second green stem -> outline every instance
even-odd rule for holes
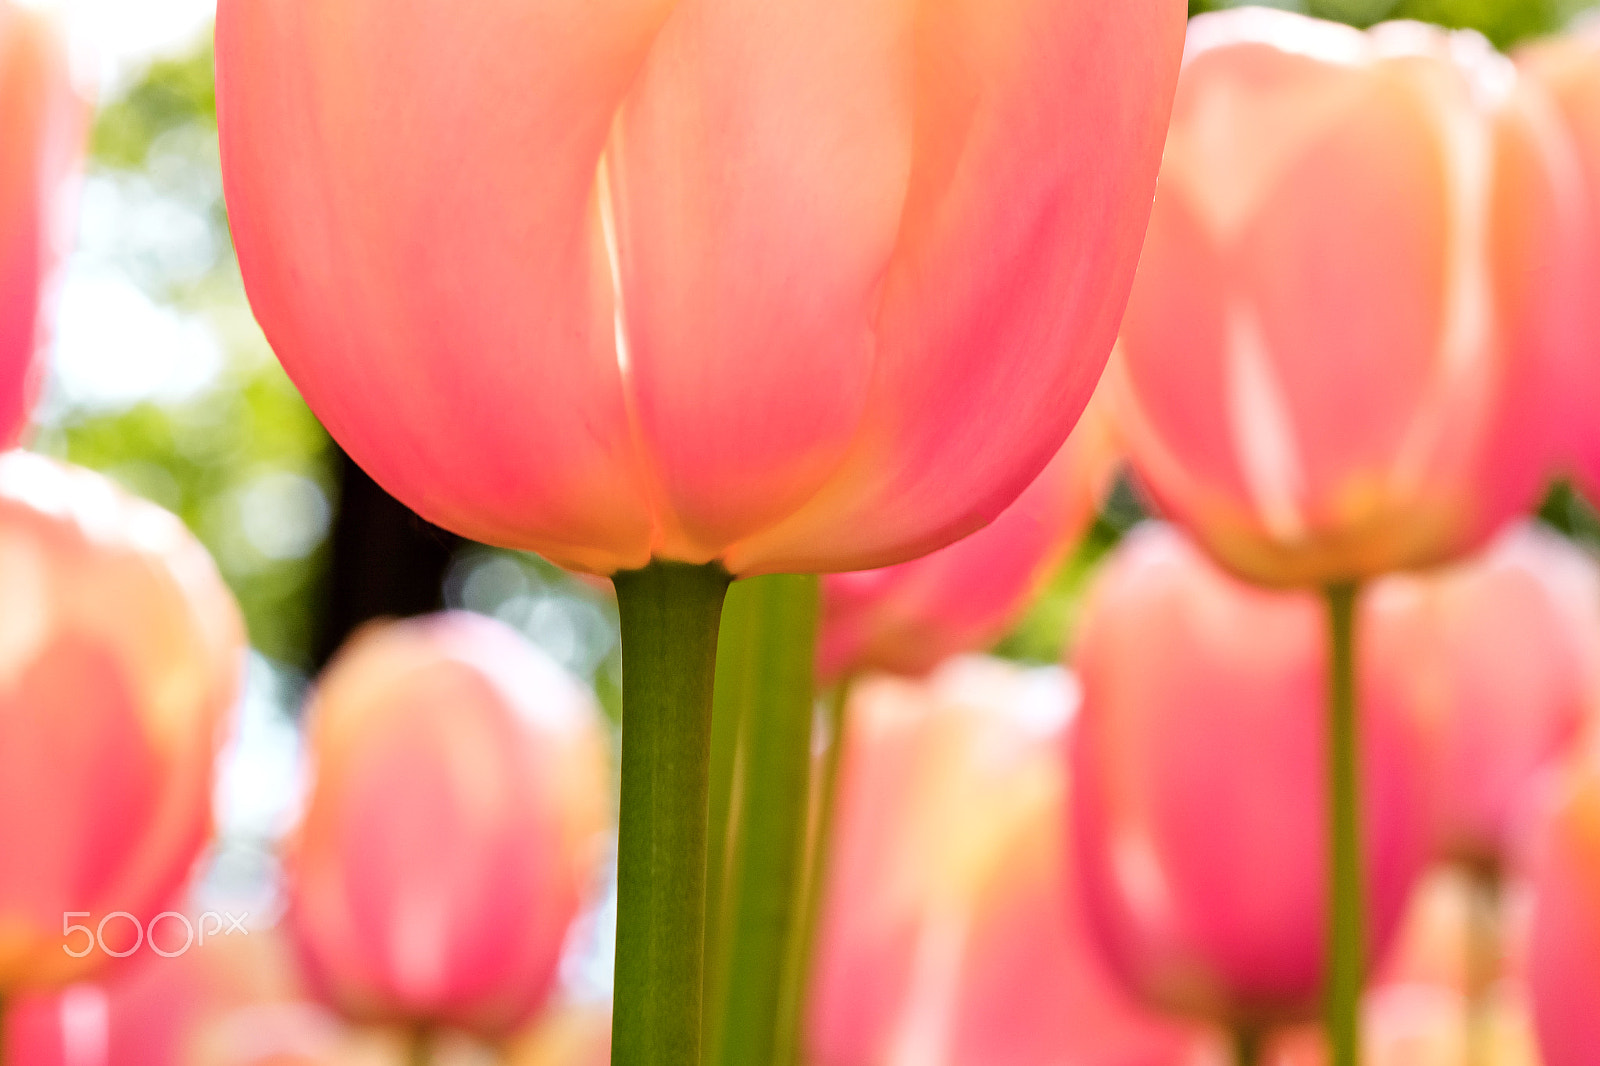
[[[720,850],[726,858],[726,874],[713,876],[720,922],[709,942],[719,957],[709,961],[708,1060],[721,1066],[770,1066],[775,1060],[780,1018],[791,995],[786,964],[799,922],[809,815],[814,656],[819,600],[819,581],[813,576],[773,575],[742,581],[730,594],[718,664],[717,730],[737,729],[738,773],[722,770],[730,790],[728,838]]]
[[[816,943],[828,885],[842,763],[848,725],[848,709],[852,678],[847,676],[838,681],[828,701],[828,739],[815,792],[816,800],[801,907],[800,925],[792,942],[785,978],[787,992],[784,1011],[779,1018],[776,1066],[799,1066],[803,1057],[803,1036]]]
[[[1325,1021],[1330,1051],[1330,1066],[1358,1066],[1360,1059],[1359,1008],[1365,969],[1365,930],[1360,820],[1358,708],[1356,698],[1355,616],[1359,588],[1355,583],[1339,583],[1325,589],[1330,636],[1329,685],[1330,889]]]

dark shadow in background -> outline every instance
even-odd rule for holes
[[[424,520],[386,492],[333,444],[336,479],[336,515],[329,535],[328,556],[313,642],[313,669],[319,671],[353,631],[371,619],[422,614],[443,608],[444,575],[456,550],[468,541]]]

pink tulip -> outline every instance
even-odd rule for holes
[[[479,615],[447,614],[365,629],[324,674],[308,707],[308,740],[318,775],[290,859],[290,917],[313,990],[353,1019],[423,1025],[444,1024],[491,1036],[511,1030],[545,1002],[565,937],[588,888],[606,808],[603,734],[597,709],[587,691],[511,630]]]
[[[1534,1066],[1538,1063],[1521,961],[1525,937],[1524,906],[1525,888],[1520,882],[1507,880],[1502,891],[1486,893],[1483,881],[1459,865],[1436,868],[1414,894],[1400,937],[1368,996],[1368,1018],[1376,1029],[1394,1031],[1405,1012],[1397,1009],[1408,1003],[1423,1007],[1431,1001],[1437,1009],[1416,1012],[1417,1029],[1435,1033],[1445,1048],[1469,1044],[1468,1053],[1440,1060],[1454,1066]],[[1411,1066],[1407,1058],[1390,1056],[1396,1066]],[[1499,905],[1503,895],[1509,905]]]
[[[1592,752],[1570,772],[1552,801],[1548,821],[1542,828],[1532,861],[1534,900],[1526,968],[1539,1043],[1547,1066],[1590,1066],[1600,1042],[1600,885],[1600,763]]]
[[[1600,431],[1592,414],[1600,404],[1600,309],[1592,295],[1600,281],[1600,24],[1592,23],[1567,35],[1532,44],[1518,54],[1518,67],[1547,90],[1557,104],[1562,126],[1570,138],[1562,191],[1573,204],[1574,228],[1582,237],[1585,259],[1574,275],[1581,287],[1573,319],[1552,321],[1553,329],[1565,328],[1563,375],[1566,402],[1561,411],[1569,457],[1582,485],[1591,496],[1600,497]]]
[[[1059,675],[1024,672],[996,661],[970,658],[948,662],[923,683],[871,677],[853,692],[829,884],[810,1004],[808,1061],[817,1066],[1033,1066],[1082,1061],[1155,1065],[1189,1063],[1199,1047],[1195,1033],[1142,1013],[1118,992],[1091,952],[1062,854],[1065,779],[1056,748],[1072,707],[1070,685]]]
[[[1438,735],[1437,772],[1445,856],[1493,868],[1506,856],[1529,799],[1530,785],[1572,744],[1600,698],[1600,570],[1587,554],[1565,539],[1529,523],[1507,532],[1486,555],[1435,574],[1389,578],[1374,586],[1367,607],[1373,656],[1368,669],[1388,675],[1395,687],[1405,689]]]
[[[1374,977],[1374,987],[1425,985],[1467,995],[1474,980],[1473,935],[1475,910],[1481,912],[1484,902],[1482,886],[1470,871],[1452,863],[1431,869],[1413,891],[1406,913],[1387,958]],[[1501,975],[1497,972],[1488,979],[1497,980]]]
[[[172,515],[125,493],[98,475],[22,452],[0,456],[0,750],[0,997],[85,976],[111,958],[98,946],[85,952],[91,932],[63,933],[65,922],[102,930],[105,948],[122,952],[134,941],[133,920],[144,924],[173,902],[209,832],[214,760],[238,691],[243,660],[243,632],[236,606],[203,548]]]
[[[948,547],[917,560],[884,569],[827,575],[823,581],[823,614],[819,632],[818,672],[827,681],[869,669],[921,677],[945,660],[959,653],[984,650],[998,640],[1071,550],[1092,521],[1116,460],[1104,421],[1092,406],[1062,450],[1029,489],[988,527]]]
[[[1392,985],[1374,990],[1364,1001],[1362,1012],[1363,1062],[1370,1066],[1554,1066],[1542,1063],[1531,1039],[1526,1018],[1517,1005],[1496,1006],[1478,1045],[1469,1045],[1469,1008],[1460,994],[1447,989],[1424,985]],[[1262,1066],[1327,1066],[1332,1061],[1319,1032],[1302,1028],[1277,1040]]]
[[[184,946],[181,932],[163,947],[171,958],[143,951],[93,983],[76,984],[60,992],[18,999],[8,1016],[3,1061],[9,1066],[264,1066],[271,1062],[305,1062],[336,1047],[341,1028],[330,1014],[302,999],[292,955],[280,930],[255,926],[247,934],[239,932]]]
[[[6,1044],[0,1057],[8,1066],[164,1066],[181,1064],[190,1027],[212,993],[202,982],[213,975],[203,972],[204,957],[200,952],[170,960],[146,952],[102,983],[74,985],[61,992],[21,999],[9,1010],[5,1034]]]
[[[1566,295],[1575,221],[1559,194],[1564,146],[1550,104],[1479,37],[1403,22],[1364,32],[1279,11],[1243,9],[1196,18],[1191,28],[1155,212],[1124,325],[1110,390],[1129,455],[1164,512],[1191,529],[1217,559],[1242,576],[1273,586],[1323,586],[1445,560],[1475,547],[1536,499],[1553,456],[1548,424],[1559,340],[1550,326]]]
[[[1361,1009],[1363,1061],[1373,1066],[1539,1066],[1526,998],[1514,971],[1495,971],[1476,1006],[1469,990],[1475,979],[1470,962],[1470,912],[1481,904],[1478,885],[1459,867],[1447,866],[1434,869],[1416,887],[1390,953],[1364,995]],[[1266,1045],[1261,1060],[1262,1066],[1326,1066],[1330,1061],[1324,1037],[1317,1025],[1299,1025],[1281,1028]]]
[[[1482,906],[1480,887],[1458,867],[1442,867],[1430,873],[1415,890],[1390,955],[1363,998],[1362,1016],[1364,1061],[1372,1066],[1538,1066],[1528,1006],[1515,968],[1475,976],[1471,960],[1471,913]],[[1263,1066],[1325,1066],[1330,1061],[1322,1035],[1314,1025],[1281,1031],[1263,1058]],[[1485,982],[1476,994],[1471,989],[1478,982]]]
[[[1150,524],[1132,533],[1104,568],[1085,607],[1075,660],[1084,688],[1083,713],[1070,750],[1075,784],[1074,828],[1087,906],[1098,941],[1127,987],[1154,1006],[1254,1029],[1313,1014],[1319,1005],[1325,955],[1327,832],[1324,620],[1314,596],[1256,590],[1222,573],[1172,527]],[[1430,841],[1424,730],[1398,692],[1364,682],[1360,712],[1369,958],[1375,958],[1394,932],[1413,882],[1424,866]]]
[[[476,539],[538,551],[564,566],[606,574],[663,558],[753,572],[865,569],[905,561],[977,530],[1017,497],[1060,447],[1095,385],[1119,321],[1144,232],[1184,29],[1180,0],[965,0],[937,2],[570,0],[222,1],[217,31],[219,117],[229,210],[251,304],[283,363],[332,435],[384,486],[430,519]]]
[[[607,1066],[610,1062],[610,1011],[602,1006],[586,1005],[572,1005],[550,1013],[511,1045],[506,1054],[507,1066]]]
[[[41,360],[48,331],[42,308],[44,293],[66,249],[66,226],[74,175],[79,166],[86,108],[70,87],[64,46],[45,18],[0,0],[0,146],[0,288],[0,448],[17,442],[43,379]]]

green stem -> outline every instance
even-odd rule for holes
[[[818,789],[817,809],[808,852],[809,859],[805,876],[801,926],[793,941],[787,967],[785,1007],[779,1018],[774,1062],[779,1066],[798,1066],[802,1059],[804,1026],[816,939],[825,899],[836,810],[838,787],[848,719],[847,711],[852,679],[848,674],[836,684],[829,703],[829,742],[825,752]]]
[[[420,1026],[410,1031],[406,1057],[408,1066],[432,1066],[434,1060],[433,1045],[433,1035],[430,1029],[425,1026]]]
[[[715,1005],[720,1004],[727,970],[725,945],[731,935],[731,908],[724,906],[724,887],[727,875],[731,842],[737,835],[738,790],[743,763],[741,745],[746,715],[754,699],[754,671],[749,666],[752,598],[742,592],[750,582],[739,582],[730,589],[721,620],[714,689],[710,765],[706,899],[705,967],[703,982],[703,1047],[714,1053],[721,1016]]]
[[[785,964],[800,917],[800,895],[808,830],[815,645],[820,584],[814,576],[771,575],[740,583],[731,595],[723,632],[728,643],[719,655],[719,692],[742,700],[744,707],[718,706],[718,713],[738,713],[743,721],[740,742],[742,763],[727,878],[721,899],[728,930],[721,961],[709,963],[707,968],[727,967],[706,1015],[720,1017],[707,1048],[707,1060],[722,1066],[772,1066],[777,1022],[784,999]]]
[[[657,561],[642,569],[615,574],[622,637],[624,706],[618,856],[618,904],[612,1066],[699,1066],[701,1059],[701,1013],[711,714],[718,625],[730,578],[723,568]]]
[[[1257,1066],[1261,1063],[1264,1044],[1261,1030],[1253,1025],[1240,1025],[1233,1030],[1234,1066]]]
[[[1502,970],[1501,901],[1501,875],[1491,864],[1470,865],[1466,872],[1469,879],[1469,893],[1467,923],[1467,1008],[1466,1063],[1470,1066],[1489,1066],[1493,1058],[1493,1002],[1495,987]]]
[[[1365,930],[1360,829],[1358,716],[1356,703],[1355,612],[1359,589],[1354,582],[1331,585],[1326,590],[1330,643],[1329,680],[1329,716],[1331,823],[1329,934],[1325,1024],[1331,1053],[1330,1066],[1359,1066],[1359,1007],[1365,967]]]

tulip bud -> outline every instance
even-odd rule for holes
[[[1117,459],[1100,408],[1092,405],[1061,451],[1029,489],[988,527],[946,548],[910,562],[878,570],[831,574],[823,578],[823,611],[818,640],[818,673],[825,682],[870,669],[921,677],[952,655],[984,650],[1000,638],[1089,527]]]
[[[1549,102],[1479,37],[1411,23],[1390,23],[1365,32],[1280,11],[1247,8],[1198,17],[1191,28],[1156,206],[1110,382],[1113,404],[1130,458],[1164,512],[1190,529],[1214,557],[1242,576],[1271,586],[1324,586],[1439,562],[1474,548],[1535,501],[1554,458],[1550,405],[1561,339],[1551,320],[1570,303],[1569,267],[1576,263],[1573,217],[1560,190],[1566,148]]]
[[[1567,272],[1579,290],[1570,315],[1552,317],[1549,326],[1562,345],[1560,422],[1568,461],[1588,495],[1600,499],[1600,429],[1592,414],[1600,404],[1600,307],[1592,297],[1600,279],[1600,25],[1592,22],[1565,35],[1529,45],[1516,55],[1520,70],[1545,89],[1556,104],[1559,123],[1569,138],[1561,187],[1573,220],[1570,225],[1580,239],[1581,263]]]
[[[18,439],[43,379],[42,359],[49,333],[44,307],[54,273],[67,250],[73,178],[80,165],[87,109],[71,88],[64,45],[45,17],[0,0],[0,146],[0,280],[0,447],[8,447]]]
[[[1110,982],[1088,945],[1062,846],[1066,778],[1057,750],[1075,699],[1069,679],[1057,671],[1026,672],[991,659],[952,660],[922,683],[875,677],[857,684],[852,695],[827,895],[811,995],[808,1061],[820,1066],[933,1066],[972,1063],[999,1066],[1081,1061],[1187,1064],[1197,1048],[1196,1034],[1140,1012]]]
[[[562,565],[605,575],[657,559],[722,564],[733,574],[869,569],[912,559],[982,528],[1023,491],[1060,447],[1092,392],[1115,336],[1148,217],[1186,17],[1182,0],[961,0],[957,2],[557,0],[341,0],[221,0],[217,25],[218,109],[225,188],[245,286],[272,347],[328,430],[377,481],[430,520],[472,538],[537,551]]]
[[[602,720],[589,692],[510,629],[483,616],[455,613],[368,628],[357,635],[326,671],[307,707],[308,743],[317,776],[290,857],[290,919],[313,990],[352,1019],[422,1026],[446,1025],[487,1036],[503,1035],[527,1018],[547,998],[567,931],[589,888],[607,811]]]
[[[1388,577],[1373,587],[1366,607],[1373,656],[1367,668],[1385,674],[1395,688],[1406,692],[1437,735],[1436,772],[1444,856],[1490,870],[1498,868],[1526,811],[1530,786],[1574,742],[1600,697],[1600,570],[1587,554],[1565,539],[1530,523],[1509,530],[1485,555],[1434,574]]]
[[[150,920],[175,900],[210,829],[213,766],[242,677],[244,640],[240,615],[207,554],[176,518],[94,474],[21,451],[0,457],[0,920],[0,997],[83,978],[140,939]]]
[[[1600,908],[1600,764],[1591,753],[1571,769],[1550,801],[1547,821],[1541,827],[1531,863],[1534,895],[1526,967],[1537,1036],[1547,1066],[1589,1066],[1600,1043]]]
[[[1083,710],[1071,747],[1075,841],[1091,927],[1112,966],[1130,990],[1155,1007],[1257,1031],[1316,1012],[1323,983],[1327,903],[1327,753],[1325,622],[1315,596],[1265,592],[1225,575],[1172,527],[1152,524],[1131,533],[1098,577],[1083,613],[1075,662],[1083,684]],[[1376,958],[1398,924],[1408,893],[1427,860],[1430,828],[1424,732],[1404,699],[1367,676],[1361,687],[1362,812],[1370,959]]]

